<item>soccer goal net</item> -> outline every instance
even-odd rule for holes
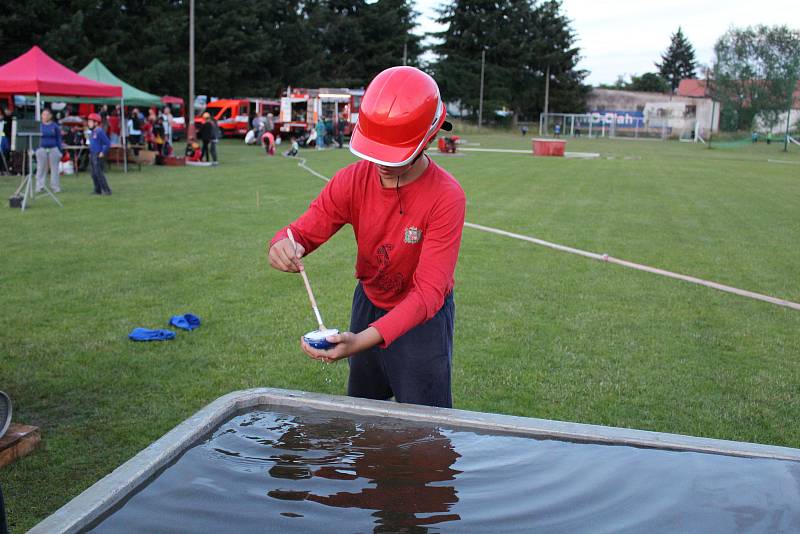
[[[574,137],[652,139],[656,140],[677,139],[688,142],[705,142],[706,133],[703,127],[695,117],[674,113],[669,108],[653,108],[640,111],[601,111],[583,114],[563,113],[549,113],[540,115],[539,128],[539,136],[563,136]]]

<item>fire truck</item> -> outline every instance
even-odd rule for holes
[[[352,128],[357,120],[362,97],[364,93],[363,89],[324,88],[313,89],[287,88],[285,95],[280,100],[279,129],[281,133],[291,133],[300,134],[315,127],[321,119],[334,128],[338,127],[337,118],[343,118],[346,122],[344,135],[350,135]]]
[[[253,98],[239,98],[237,99],[221,99],[212,101],[207,104],[205,110],[214,117],[224,137],[245,136],[249,128],[249,120],[250,114],[265,115],[269,113],[278,114],[280,103],[276,100]],[[204,121],[202,114],[194,119],[198,129]]]

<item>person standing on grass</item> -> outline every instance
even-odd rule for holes
[[[53,116],[51,110],[45,108],[41,113],[41,122],[40,129],[41,135],[39,148],[35,151],[37,164],[36,183],[36,193],[44,192],[45,181],[47,174],[49,168],[50,171],[50,185],[53,193],[60,193],[60,187],[59,162],[62,156],[63,146],[61,136],[60,127],[57,123],[53,121]]]
[[[266,117],[264,122],[266,131],[275,133],[274,132],[275,126],[274,117],[272,113],[267,113]]]
[[[204,112],[202,116],[203,122],[199,134],[200,139],[202,142],[202,159],[205,161],[209,161],[210,149],[211,142],[215,136],[214,129],[214,125],[212,122],[212,118],[209,112]]]
[[[100,123],[101,127],[105,130],[108,135],[109,133],[109,125],[108,120],[109,112],[107,104],[103,104],[100,109],[99,114],[101,118],[101,122]]]
[[[111,195],[112,193],[103,170],[103,163],[111,145],[108,137],[102,127],[100,126],[102,119],[100,115],[96,113],[91,113],[88,118],[88,126],[90,130],[89,146],[90,156],[91,175],[94,185],[94,194],[99,195],[103,194],[107,195]]]
[[[127,122],[127,136],[132,144],[140,144],[142,141],[142,130],[143,122],[142,117],[139,112],[138,108],[134,108],[131,112],[130,117]]]
[[[212,129],[212,137],[210,145],[210,152],[212,159],[212,165],[218,165],[217,152],[218,143],[222,136],[222,131],[218,124],[217,120],[213,117],[211,117]]]
[[[107,132],[111,141],[112,145],[119,144],[120,140],[121,117],[121,113],[118,106],[115,106],[110,114],[107,119],[108,124],[108,128]]]
[[[7,520],[6,515],[4,500],[2,491],[2,487],[0,487],[0,534],[8,534]]]
[[[327,338],[337,345],[326,351],[313,349],[301,339],[301,348],[309,357],[329,363],[347,358],[349,365],[348,396],[375,399],[395,398],[398,402],[452,407],[451,370],[455,307],[453,297],[454,275],[465,216],[465,195],[457,181],[424,153],[440,129],[451,130],[436,81],[415,67],[393,67],[378,74],[366,90],[349,147],[352,153],[363,160],[345,167],[334,176],[302,216],[275,234],[268,247],[269,264],[277,270],[297,273],[303,268],[302,258],[323,244],[345,224],[352,225],[358,249],[356,263],[357,282],[352,305],[350,331]],[[290,227],[297,244],[296,250],[286,235]]]
[[[0,107],[0,175],[4,175],[10,171],[9,167],[10,161],[10,145],[12,125],[12,116],[6,112],[4,108]]]
[[[316,147],[319,151],[325,148],[326,127],[323,119],[320,118],[315,127],[316,134]]]
[[[171,147],[173,143],[173,134],[172,125],[173,117],[170,106],[164,106],[163,111],[161,116],[161,120],[163,127],[164,132],[165,144],[167,144]]]

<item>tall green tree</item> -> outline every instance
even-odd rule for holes
[[[373,3],[362,1],[325,0],[306,2],[303,10],[312,34],[312,41],[298,46],[311,46],[315,67],[305,74],[301,80],[304,85],[355,87],[364,86],[379,72],[386,68],[402,64],[405,51],[407,64],[416,65],[422,52],[421,37],[411,32],[416,26],[416,14],[407,0],[379,0]]]
[[[649,72],[640,76],[632,75],[631,78],[631,82],[624,87],[625,89],[633,91],[650,92],[665,93],[670,91],[670,87],[666,81],[657,73]]]
[[[777,123],[779,117],[789,109],[793,92],[800,77],[800,31],[790,29],[786,26],[760,26],[730,29],[716,43],[713,69],[712,94],[721,104],[721,126],[728,130],[747,130],[753,127],[756,117],[760,117],[770,127]]]
[[[438,22],[447,26],[444,31],[432,35],[440,41],[432,48],[438,58],[431,66],[445,99],[459,102],[463,109],[474,115],[479,110],[481,55],[485,53],[484,113],[503,107],[512,110],[515,119],[521,116],[533,119],[544,109],[545,77],[549,66],[550,78],[550,110],[583,111],[588,88],[581,83],[587,74],[576,68],[580,52],[574,44],[575,38],[568,21],[561,11],[561,2],[552,0],[540,4],[529,0],[507,0],[496,2],[481,0],[456,0],[440,8]]]
[[[661,63],[655,63],[662,78],[666,80],[673,92],[676,90],[681,80],[688,78],[695,78],[696,74],[697,64],[694,48],[682,32],[682,28],[680,26],[676,33],[671,36],[671,41],[669,46],[665,53],[661,55]]]
[[[402,63],[405,49],[408,64],[418,64],[422,52],[421,37],[414,34],[417,14],[408,0],[379,0],[369,4],[364,0],[195,0],[196,93],[220,96],[277,96],[285,86],[364,86],[379,70]],[[69,68],[79,70],[97,56],[116,74],[133,85],[154,93],[188,96],[188,1],[179,0],[4,0],[2,12],[5,18],[0,25],[0,64],[7,62],[36,44]]]

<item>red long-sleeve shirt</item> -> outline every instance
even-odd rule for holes
[[[399,189],[383,187],[375,163],[360,161],[340,170],[325,187],[302,216],[290,224],[295,240],[303,246],[307,255],[325,242],[345,224],[351,224],[357,243],[356,278],[360,280],[367,296],[374,305],[390,312],[372,324],[380,333],[385,347],[414,327],[427,321],[437,313],[454,284],[454,273],[464,224],[466,200],[463,190],[455,179],[432,161],[420,177]],[[273,238],[270,245],[288,236],[284,227]]]

